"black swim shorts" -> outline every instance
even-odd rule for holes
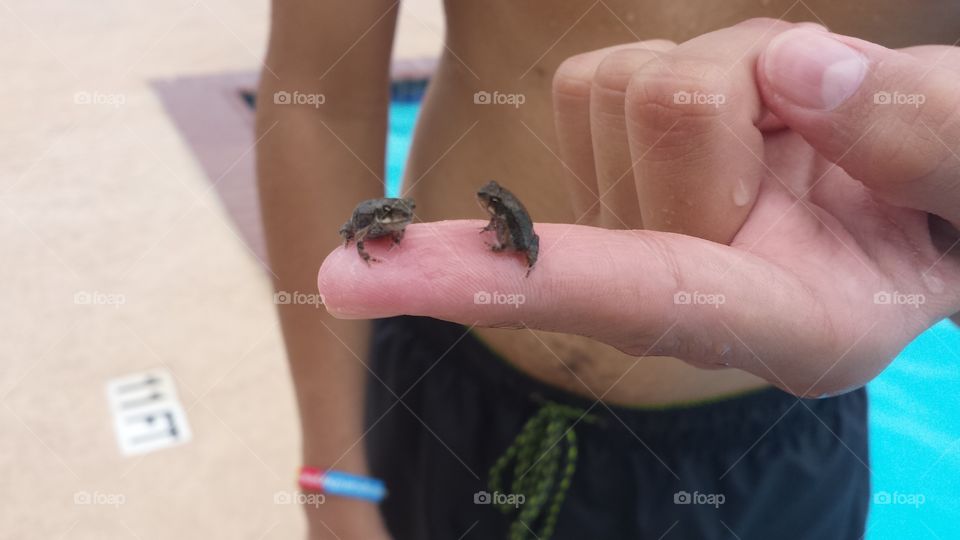
[[[398,317],[375,322],[370,359],[371,375],[367,391],[367,449],[372,474],[386,481],[389,493],[381,508],[394,540],[605,539],[861,539],[869,502],[869,481],[865,390],[826,399],[804,401],[773,388],[704,404],[664,409],[647,409],[611,406],[578,397],[539,382],[514,369],[462,326],[426,318]]]

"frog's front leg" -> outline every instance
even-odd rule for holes
[[[364,240],[357,240],[357,250],[359,254],[367,264],[369,266],[371,262],[382,262],[381,259],[372,256],[364,249]]]
[[[354,238],[354,231],[346,224],[339,229],[339,234],[343,239],[343,246],[345,249]]]
[[[493,243],[487,242],[486,244],[492,251],[496,252],[500,252],[505,250],[508,246],[498,240]]]
[[[402,229],[398,231],[393,231],[389,233],[392,239],[392,243],[390,249],[391,251],[397,246],[401,243],[402,238],[404,237],[405,229]]]
[[[494,243],[486,242],[485,243],[492,251],[497,252],[503,251],[507,247],[502,240],[503,237],[501,233],[502,226],[499,220],[493,219],[486,229],[485,227],[481,232],[491,230],[495,231],[494,237],[495,241]]]
[[[488,224],[479,231],[482,235],[483,232],[492,231],[496,229],[497,218],[495,216],[490,219],[490,220]]]

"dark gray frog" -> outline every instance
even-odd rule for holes
[[[491,180],[477,191],[478,201],[491,217],[490,222],[480,232],[495,231],[496,243],[490,246],[493,251],[509,250],[519,252],[525,255],[528,267],[527,276],[532,270],[538,258],[539,248],[539,238],[533,230],[533,223],[525,207],[510,191]]]
[[[339,233],[344,240],[344,247],[348,246],[351,241],[355,241],[358,253],[369,266],[370,261],[380,262],[364,250],[364,240],[390,236],[396,246],[402,239],[407,225],[413,220],[415,204],[413,198],[381,198],[366,200],[358,204],[348,221],[340,228]]]

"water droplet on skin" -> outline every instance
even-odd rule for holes
[[[733,201],[736,206],[741,207],[749,203],[751,198],[750,192],[744,180],[743,179],[739,179],[733,191]]]
[[[923,274],[923,280],[927,287],[932,293],[937,294],[944,292],[944,282],[940,279],[931,275],[927,274]]]

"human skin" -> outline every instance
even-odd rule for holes
[[[589,50],[655,37],[680,43],[704,33],[764,14],[789,20],[817,20],[893,46],[912,43],[954,42],[952,26],[939,24],[946,19],[957,23],[960,15],[943,2],[898,6],[894,3],[808,3],[812,14],[790,2],[773,2],[760,8],[756,2],[724,3],[724,7],[684,2],[665,10],[663,3],[605,3],[589,10],[591,3],[567,2],[544,9],[536,4],[451,2],[448,6],[448,44],[422,110],[404,181],[403,195],[417,198],[419,219],[426,222],[484,216],[474,201],[473,191],[492,178],[514,192],[525,204],[535,221],[543,223],[575,223],[618,229],[638,228],[639,220],[618,205],[623,201],[640,201],[632,175],[614,190],[605,190],[601,205],[592,207],[585,196],[604,174],[611,183],[631,167],[607,160],[597,169],[577,154],[616,146],[590,137],[591,125],[565,131],[580,133],[580,138],[570,142],[556,124],[554,106],[560,98],[552,92],[557,70],[568,58]],[[599,342],[565,333],[475,327],[473,332],[522,371],[549,384],[591,399],[601,394],[610,402],[632,406],[664,406],[732,395],[768,384],[763,379],[739,370],[704,371],[670,356],[645,359],[642,369],[632,369],[634,358]],[[524,94],[526,101],[521,107],[473,105],[473,94],[478,91]],[[724,193],[725,211],[735,212],[731,195]],[[706,222],[688,232],[713,229],[713,223]],[[690,197],[690,206],[705,199]],[[740,144],[726,134],[727,144]],[[739,162],[758,166],[755,160]]]
[[[809,398],[831,395],[860,386],[879,373],[908,342],[937,321],[960,311],[960,259],[955,228],[960,218],[960,104],[960,53],[953,47],[927,47],[897,51],[816,28],[768,20],[753,20],[672,46],[618,48],[576,58],[568,72],[584,74],[584,83],[619,85],[619,107],[571,99],[570,80],[557,86],[565,99],[555,99],[559,132],[580,127],[566,120],[589,113],[592,139],[623,140],[623,155],[606,156],[619,169],[633,167],[637,200],[623,211],[645,229],[620,231],[574,225],[538,225],[543,254],[538,273],[527,278],[468,234],[475,222],[428,223],[408,233],[408,243],[389,268],[366,273],[354,270],[354,262],[335,252],[326,259],[318,279],[329,311],[340,316],[365,318],[415,314],[482,326],[525,327],[588,336],[634,356],[669,355],[703,367],[734,367],[758,376],[791,393]],[[469,300],[478,291],[507,291],[529,299],[520,305],[479,305]],[[876,102],[879,91],[924,98],[922,104]],[[677,100],[678,94],[727,97],[725,102]],[[723,301],[676,301],[694,291]],[[583,69],[590,61],[607,68]],[[599,108],[603,124],[593,121]]]
[[[383,196],[383,183],[371,170],[383,170],[388,92],[388,66],[395,14],[382,2],[357,2],[285,0],[273,4],[271,38],[257,99],[257,174],[271,269],[277,291],[314,293],[316,270],[325,253],[342,244],[337,231],[358,201]],[[318,306],[292,303],[277,306],[300,414],[303,464],[367,474],[363,443],[363,388],[368,374],[364,368],[369,330],[368,324],[336,320]],[[323,505],[304,505],[310,538],[383,539],[388,537],[376,505],[354,499],[328,497]],[[324,95],[329,108],[274,103],[273,94],[280,91]],[[338,62],[343,52],[377,19],[385,25],[352,48],[350,57]],[[323,39],[317,39],[317,29],[323,29]],[[309,231],[330,232],[320,236]]]
[[[846,3],[807,1],[812,13],[790,1],[773,0],[761,6],[755,2],[725,3],[675,2],[666,10],[661,2],[572,2],[540,4],[450,2],[446,49],[426,100],[408,165],[404,195],[415,195],[421,222],[483,215],[473,199],[475,189],[493,177],[517,193],[539,223],[579,223],[622,229],[626,226],[602,211],[583,213],[583,199],[568,191],[570,170],[562,161],[578,162],[560,151],[550,90],[557,68],[566,58],[594,49],[656,37],[680,42],[753,16],[784,16],[786,20],[822,20],[835,29],[893,46],[953,41],[958,18],[949,1],[906,4],[895,2]],[[271,266],[278,290],[309,292],[315,287],[316,270],[326,254],[340,245],[336,232],[355,202],[382,194],[387,71],[396,13],[394,2],[337,2],[276,1],[270,45],[258,101],[258,171]],[[635,358],[599,342],[576,335],[547,332],[474,329],[483,340],[530,375],[575,393],[619,403],[657,405],[722,396],[767,384],[762,378],[733,369],[706,372],[673,358],[646,358],[637,370]],[[366,473],[361,412],[368,323],[337,319],[311,306],[283,305],[280,314],[303,426],[303,462]],[[332,498],[319,508],[307,507],[312,538],[380,538],[386,536],[374,505]],[[524,93],[528,100],[520,109],[474,106],[471,95],[482,89]],[[268,97],[278,90],[326,94],[328,106],[319,109],[275,106]],[[413,225],[401,248],[385,255],[388,259],[429,243],[418,240],[422,225]],[[479,268],[513,269],[512,260],[479,252]],[[615,209],[619,193],[612,191],[603,203]],[[645,267],[632,265],[624,271],[639,272]],[[540,261],[530,280],[542,270]]]

